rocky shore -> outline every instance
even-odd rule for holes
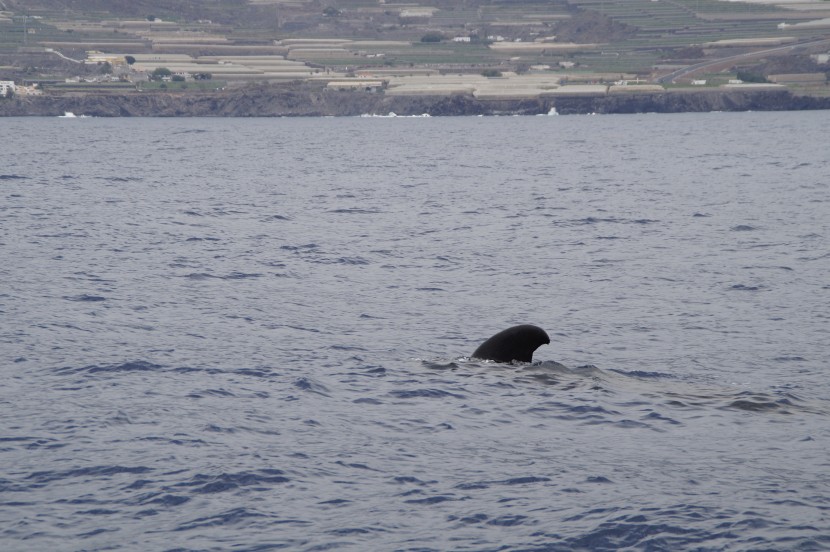
[[[599,96],[559,96],[524,99],[482,100],[469,95],[413,96],[386,95],[380,92],[340,91],[304,85],[288,86],[261,86],[218,91],[178,93],[168,92],[45,95],[0,100],[0,116],[55,116],[70,112],[80,115],[103,117],[137,116],[144,117],[206,117],[357,116],[365,114],[386,115],[390,113],[401,115],[461,116],[468,115],[532,115],[548,113],[554,107],[559,114],[662,113],[729,111],[768,111],[830,109],[830,99],[796,95],[787,90],[724,91],[718,90],[615,94]]]

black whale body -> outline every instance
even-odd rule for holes
[[[508,363],[512,361],[531,362],[533,353],[539,346],[550,343],[550,338],[544,330],[534,325],[518,325],[502,331],[488,339],[478,347],[472,355],[473,358]]]

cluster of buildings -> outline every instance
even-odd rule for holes
[[[5,98],[13,96],[42,95],[42,90],[35,84],[27,86],[25,85],[16,85],[14,81],[0,81],[0,97]]]

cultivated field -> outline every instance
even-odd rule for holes
[[[139,14],[136,5],[119,0],[88,2],[96,8],[78,11],[57,0],[6,1],[0,16],[0,68],[0,75],[51,80],[109,70],[95,65],[91,51],[118,60],[129,56],[136,61],[129,65],[114,61],[116,72],[128,81],[144,82],[155,69],[166,68],[187,78],[199,73],[228,82],[316,80],[344,82],[381,79],[386,94],[460,93],[490,98],[538,96],[555,93],[574,85],[604,87],[605,93],[650,92],[658,88],[625,88],[614,82],[635,79],[654,81],[674,69],[705,61],[830,37],[830,2],[683,0],[589,0],[511,1],[469,0],[462,3],[414,1],[399,5],[375,0],[332,0],[324,6],[310,0],[249,0],[244,10],[229,0],[186,3],[173,12],[169,3],[148,1],[142,4],[156,13]],[[734,75],[728,66],[723,81]],[[820,46],[801,55],[822,52]]]

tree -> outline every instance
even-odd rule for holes
[[[171,80],[174,82],[183,82],[186,80],[184,76],[180,75],[173,75]]]
[[[163,80],[164,77],[169,77],[173,74],[168,68],[164,67],[157,67],[151,74],[152,80]]]
[[[102,74],[112,74],[113,70],[112,66],[109,62],[105,62],[101,64],[99,71]]]
[[[419,40],[424,43],[434,43],[441,42],[444,37],[442,33],[433,31],[434,32],[429,32],[422,36],[423,37]]]
[[[503,75],[502,74],[499,70],[495,69],[485,69],[481,74],[486,77],[500,77]]]
[[[738,70],[736,76],[737,79],[741,80],[746,83],[765,83],[769,82],[766,77],[762,74],[749,70]]]
[[[336,17],[341,15],[341,11],[335,7],[329,6],[323,10],[323,15],[327,17]]]
[[[136,62],[136,58],[130,55],[126,55],[128,56],[125,56],[125,60],[128,65],[132,65]]]

